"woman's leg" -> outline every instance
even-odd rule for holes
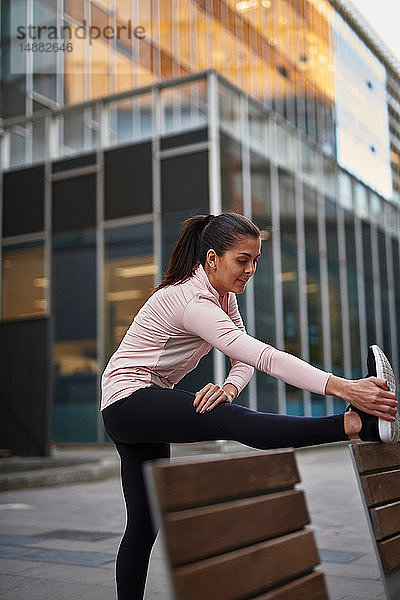
[[[348,439],[344,431],[344,419],[342,414],[328,417],[299,417],[257,412],[236,404],[222,403],[210,411],[203,414],[197,413],[193,404],[194,394],[183,390],[173,390],[151,387],[139,390],[130,396],[116,403],[103,411],[105,424],[111,436],[123,443],[180,442],[184,443],[220,439],[236,440],[252,447],[263,449],[286,447],[295,447],[318,444]]]
[[[117,562],[117,587],[119,600],[142,600],[150,552],[156,535],[151,520],[142,469],[145,461],[167,456],[170,442],[193,442],[223,439],[236,440],[250,446],[261,449],[318,444],[348,439],[344,432],[343,415],[320,418],[296,417],[256,412],[235,404],[224,403],[203,414],[197,413],[193,404],[195,394],[181,390],[171,390],[151,387],[142,389],[104,409],[103,416],[106,429],[116,444],[121,457],[122,480],[128,515],[127,528],[120,546]]]
[[[168,458],[170,453],[168,444],[131,444],[115,443],[121,458],[121,470],[122,486],[126,504],[127,520],[126,529],[119,547],[116,565],[116,576],[118,600],[142,600],[144,593],[149,558],[157,533],[152,521],[148,498],[144,479],[143,462],[160,458]]]

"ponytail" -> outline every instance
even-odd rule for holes
[[[221,256],[237,242],[239,238],[248,236],[256,238],[260,238],[260,232],[256,225],[242,215],[235,213],[223,213],[217,216],[209,215],[198,215],[188,219],[184,223],[184,228],[172,253],[167,271],[164,278],[155,291],[167,286],[183,282],[191,276],[199,264],[205,265],[207,253],[210,248],[214,249],[217,255]]]
[[[206,216],[202,215],[198,215],[188,219],[184,223],[184,227],[171,256],[168,268],[166,272],[163,280],[158,286],[155,291],[163,287],[184,281],[190,277],[199,263],[198,260],[200,237],[205,226]]]

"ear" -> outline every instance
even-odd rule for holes
[[[207,252],[206,259],[206,263],[211,269],[215,269],[217,265],[217,255],[214,249],[209,249]]]

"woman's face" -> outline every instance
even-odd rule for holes
[[[243,293],[247,283],[250,278],[255,272],[258,260],[261,255],[261,240],[257,237],[248,236],[238,238],[237,242],[221,256],[218,256],[213,249],[208,250],[205,268],[206,272],[211,284],[222,296],[229,291],[239,294]]]

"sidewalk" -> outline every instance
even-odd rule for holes
[[[114,559],[125,518],[119,479],[115,476],[104,480],[51,487],[41,487],[9,491],[0,493],[0,600],[111,600],[115,599],[114,582]],[[326,575],[331,600],[384,600],[385,596],[356,481],[347,447],[339,444],[296,451],[297,460],[322,561],[322,568]],[[167,577],[160,544],[158,539],[151,558],[145,600],[171,600],[168,594]],[[118,470],[118,460],[113,450],[108,448],[103,450],[83,450],[57,452],[57,459],[78,458],[81,462],[72,467],[58,466],[59,470],[77,469],[90,463],[94,470],[96,461],[107,459]],[[205,451],[215,453],[219,446],[212,444],[206,447],[194,444],[173,446],[173,455],[194,454]],[[244,450],[243,446],[228,442],[221,447],[226,451]]]

